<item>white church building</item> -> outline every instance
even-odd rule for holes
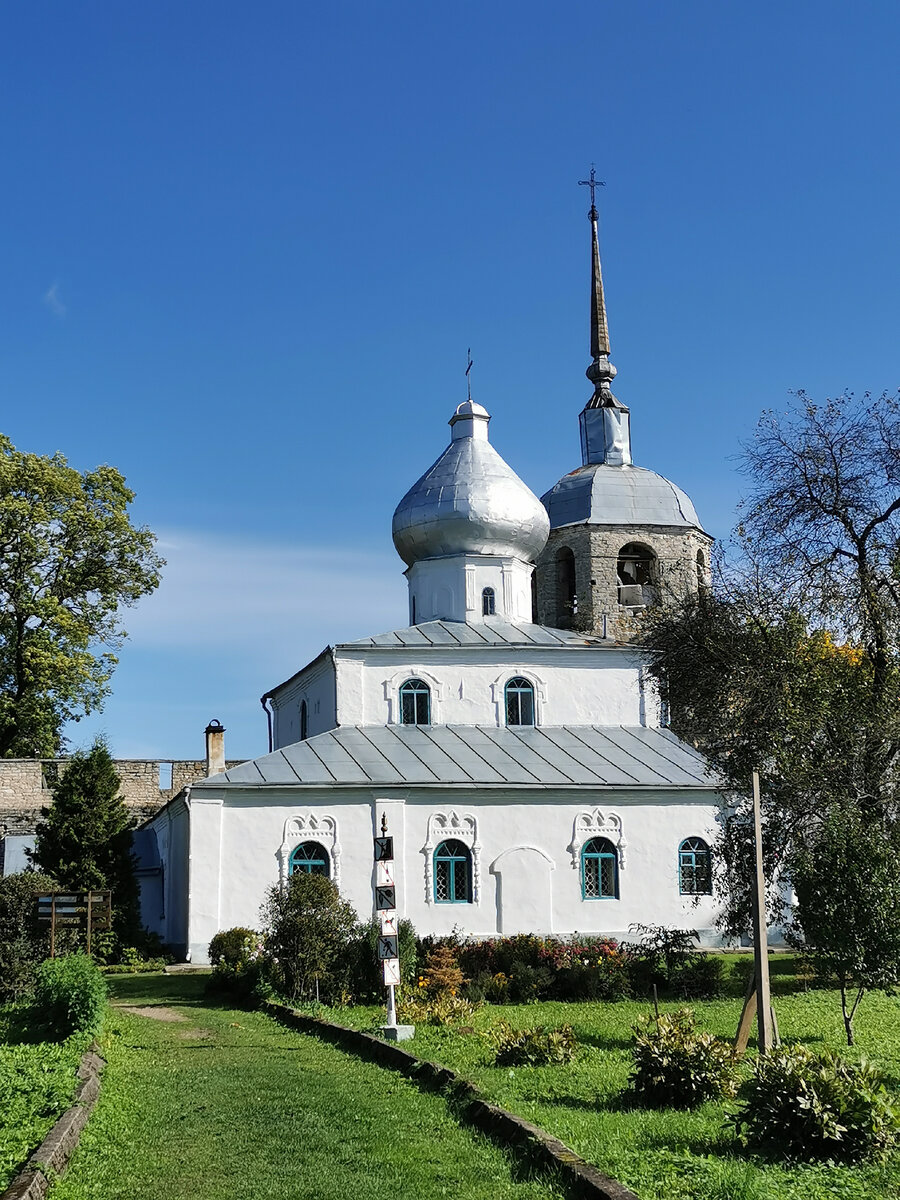
[[[225,771],[221,730],[208,730],[212,773],[177,796],[139,830],[143,915],[149,927],[195,962],[206,962],[209,940],[221,928],[257,925],[265,890],[297,871],[327,873],[364,920],[373,914],[373,838],[385,818],[394,840],[398,910],[423,934],[461,930],[470,935],[602,933],[624,938],[633,922],[697,928],[706,942],[717,941],[710,852],[723,804],[719,783],[699,754],[672,734],[640,653],[628,644],[628,627],[642,607],[706,584],[710,542],[686,494],[660,475],[631,463],[630,411],[614,397],[595,210],[592,204],[591,396],[580,418],[582,463],[538,499],[492,447],[487,410],[468,399],[450,417],[450,444],[400,501],[393,518],[393,543],[408,569],[409,623],[391,632],[334,645],[263,697],[270,717],[270,753]]]

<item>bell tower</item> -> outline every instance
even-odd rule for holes
[[[589,180],[580,181],[591,189],[591,252],[590,365],[585,372],[594,389],[579,418],[582,464],[563,478],[541,498],[550,519],[550,536],[536,566],[536,605],[538,622],[552,627],[578,629],[613,637],[626,637],[630,619],[651,605],[681,598],[708,585],[711,538],[703,529],[690,499],[681,489],[654,471],[633,465],[630,410],[612,394],[611,385],[618,372],[610,360],[610,342],[600,258],[595,188],[600,185],[592,168]]]

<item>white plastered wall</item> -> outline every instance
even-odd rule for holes
[[[678,885],[678,845],[688,835],[714,840],[718,805],[709,792],[492,789],[318,789],[238,791],[225,788],[204,800],[202,821],[193,820],[198,810],[192,803],[190,945],[193,961],[204,961],[208,941],[217,930],[239,925],[257,927],[266,889],[278,884],[288,822],[314,814],[334,818],[334,835],[340,845],[340,889],[363,920],[372,916],[373,876],[372,839],[383,810],[395,840],[399,907],[420,933],[446,934],[456,927],[473,936],[490,936],[530,928],[536,933],[566,935],[576,931],[625,937],[635,921],[702,930],[705,941],[715,941],[713,897],[681,897]],[[615,843],[621,829],[620,899],[583,900],[577,827],[579,815],[599,809]],[[427,883],[436,840],[435,814],[477,853],[477,903],[437,904]],[[529,909],[523,914],[518,900],[529,894]],[[516,906],[502,906],[503,897],[512,898]],[[201,891],[216,902],[202,903]]]

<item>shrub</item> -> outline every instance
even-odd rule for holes
[[[260,933],[245,927],[234,927],[215,934],[209,943],[208,954],[211,963],[214,968],[222,967],[237,971],[246,967],[253,957],[258,955],[261,945]]]
[[[290,1001],[309,999],[332,1001],[339,998],[346,992],[353,946],[360,934],[353,907],[341,897],[335,884],[324,875],[298,873],[291,876],[282,887],[277,885],[269,889],[262,911],[266,952],[272,981],[276,989]]]
[[[49,954],[49,923],[38,923],[35,908],[37,894],[53,890],[56,885],[50,876],[37,872],[27,871],[0,877],[0,1002],[18,999],[31,990],[37,965]]]
[[[436,945],[428,955],[422,975],[419,982],[430,998],[447,994],[455,997],[465,981],[463,972],[460,967],[455,953],[449,945]]]
[[[377,948],[381,922],[376,918],[371,920],[361,927],[350,948],[346,986],[349,994],[356,1002],[384,1002],[385,994],[382,965],[377,956]],[[414,986],[416,981],[417,949],[417,939],[412,922],[407,919],[400,919],[398,926],[398,941],[401,981],[402,986]]]
[[[106,1005],[107,991],[105,979],[96,964],[86,955],[79,953],[43,961],[37,969],[34,990],[34,1004],[41,1021],[52,1035],[58,1038],[64,1038],[77,1031],[97,1032],[101,1025]]]
[[[577,1048],[577,1042],[572,1026],[567,1024],[555,1029],[543,1026],[516,1030],[503,1020],[494,1026],[489,1035],[495,1050],[495,1065],[500,1066],[535,1066],[570,1063],[574,1058]]]
[[[714,1036],[697,1030],[692,1010],[684,1009],[672,1014],[663,1014],[655,1021],[651,1018],[642,1018],[634,1027],[633,1066],[630,1081],[632,1091],[645,1104],[656,1107],[692,1108],[710,1099],[736,1094],[735,1067],[732,1047]]]
[[[671,989],[680,998],[690,1000],[705,1000],[718,998],[723,995],[725,968],[722,956],[717,954],[694,953],[687,962],[680,964],[673,974],[671,980]]]
[[[900,1117],[891,1104],[880,1073],[867,1063],[849,1064],[830,1051],[815,1053],[801,1046],[782,1047],[757,1060],[753,1078],[745,1089],[741,1108],[731,1118],[744,1144],[773,1148],[797,1158],[821,1158],[853,1161],[868,1157],[883,1159],[897,1142]]]
[[[403,1023],[441,1026],[470,1022],[480,1005],[446,991],[431,997],[420,988],[416,991],[400,997],[398,1001],[398,1017]]]

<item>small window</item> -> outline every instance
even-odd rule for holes
[[[300,740],[303,741],[307,739],[308,735],[308,711],[307,702],[303,700],[300,706]]]
[[[697,582],[698,592],[702,594],[706,591],[707,585],[706,560],[702,550],[698,550],[696,557]]]
[[[486,616],[489,615],[495,615],[495,593],[494,589],[490,587],[485,587],[482,592],[482,614]]]
[[[588,841],[582,849],[582,894],[584,899],[619,898],[618,857],[615,847],[607,838],[595,838]]]
[[[320,874],[330,878],[330,863],[328,853],[321,844],[314,842],[304,842],[297,846],[291,854],[288,872],[292,875],[302,872],[310,874]]]
[[[699,895],[712,894],[711,852],[707,843],[699,837],[691,837],[684,840],[679,846],[679,890],[682,895]]]
[[[472,860],[470,850],[459,840],[447,840],[438,846],[434,854],[434,900],[439,903],[472,903]]]
[[[158,766],[158,786],[160,791],[164,791],[172,789],[173,785],[173,764],[170,762],[160,762]]]
[[[400,702],[400,719],[402,724],[409,725],[427,725],[431,723],[430,700],[430,690],[427,684],[416,678],[408,680],[402,684],[399,690]]]
[[[528,680],[522,677],[514,677],[508,681],[505,688],[506,720],[508,726],[534,726],[535,720],[534,687]]]

